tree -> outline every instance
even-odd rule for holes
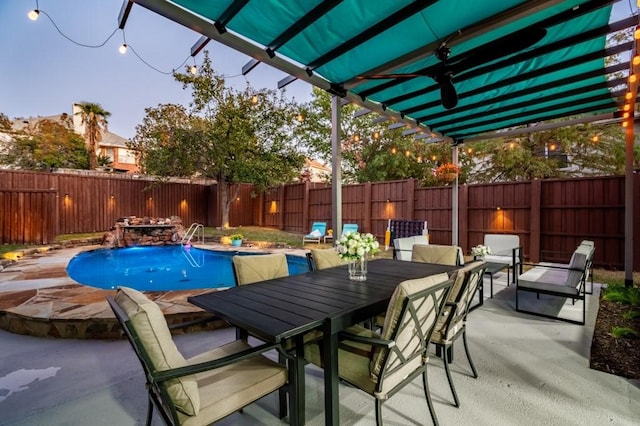
[[[144,168],[147,172],[161,176],[201,176],[216,179],[221,191],[222,219],[223,226],[228,226],[230,206],[237,196],[239,184],[250,183],[262,190],[274,185],[290,181],[299,174],[304,158],[296,149],[292,139],[295,114],[297,109],[295,103],[269,90],[256,90],[247,85],[244,90],[237,90],[226,86],[224,80],[213,69],[207,52],[197,75],[174,72],[174,78],[193,93],[189,109],[174,105],[162,105],[154,109],[148,109],[146,119],[136,129],[136,134],[130,147],[138,151]]]
[[[83,138],[73,131],[71,121],[64,113],[60,122],[48,119],[42,119],[20,131],[14,131],[10,128],[5,128],[11,135],[12,140],[8,144],[6,149],[0,155],[1,163],[24,169],[47,170],[60,167],[87,169],[89,165],[89,154],[86,149]]]
[[[475,169],[469,174],[469,181],[473,183],[590,176],[623,174],[625,154],[624,133],[619,125],[582,124],[533,133],[520,138],[486,140],[471,144],[474,149]],[[634,155],[636,167],[640,166],[640,149],[636,146]]]
[[[84,136],[90,156],[90,169],[92,170],[96,169],[98,164],[96,151],[98,144],[103,139],[103,133],[108,131],[107,125],[108,125],[107,119],[111,114],[111,113],[103,109],[100,104],[88,102],[83,102],[78,104],[80,111],[76,114],[80,115],[82,121],[81,122],[84,126]]]
[[[361,107],[353,104],[342,106],[341,117],[341,130],[342,174],[344,182],[358,182],[394,180],[410,178],[423,179],[431,173],[432,167],[426,143],[404,136],[401,129],[390,130],[385,126],[371,124],[371,118],[367,116],[356,117],[354,113]],[[304,108],[301,122],[295,134],[310,154],[326,162],[331,162],[331,98],[328,93],[318,88],[313,88],[313,98]]]

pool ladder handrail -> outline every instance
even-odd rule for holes
[[[203,266],[204,262],[200,263],[195,259],[188,249],[186,249],[186,248],[182,250],[182,253],[185,258],[190,265],[194,268],[199,268]]]
[[[183,245],[190,244],[193,237],[200,231],[199,236],[201,240],[196,242],[204,243],[204,225],[197,223],[192,223],[191,225],[183,236],[181,243]]]

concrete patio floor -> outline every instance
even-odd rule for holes
[[[596,285],[594,295],[588,297],[587,326],[580,326],[521,314],[514,312],[514,288],[506,286],[506,273],[496,275],[494,282],[494,298],[490,299],[485,291],[485,304],[470,314],[468,326],[469,346],[480,377],[476,379],[471,378],[461,342],[456,345],[453,369],[455,382],[461,402],[461,408],[453,407],[441,360],[435,356],[430,359],[429,380],[436,411],[441,424],[472,425],[638,425],[640,417],[640,386],[637,382],[589,369],[589,354],[600,286]],[[56,339],[20,335],[0,329],[0,425],[142,425],[145,421],[147,401],[141,369],[128,343],[123,340],[96,340]],[[385,425],[432,424],[423,395],[421,381],[417,380],[382,406]],[[374,403],[371,397],[346,385],[340,384],[341,425],[375,425]],[[225,425],[286,424],[287,420],[276,419],[276,396],[271,395],[218,423]],[[306,417],[308,425],[324,425],[322,369],[306,366]],[[187,357],[235,338],[230,328],[176,336],[176,343]],[[575,307],[565,304],[562,313],[575,314]],[[156,412],[153,425],[163,424]]]

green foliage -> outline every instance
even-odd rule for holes
[[[174,72],[174,78],[193,94],[189,109],[175,105],[163,105],[148,109],[143,123],[136,128],[136,135],[128,147],[139,152],[142,167],[145,172],[162,176],[201,176],[216,179],[221,189],[222,217],[223,224],[227,224],[230,205],[237,195],[238,184],[250,183],[261,189],[288,182],[298,175],[304,160],[291,140],[297,106],[272,90],[255,90],[248,85],[241,91],[226,86],[224,79],[213,70],[207,52],[197,74]]]
[[[92,171],[98,166],[97,151],[98,143],[103,139],[103,133],[107,131],[107,118],[112,114],[101,107],[99,103],[83,102],[78,104],[80,111],[76,114],[80,116],[85,129],[84,137],[89,153],[89,166]]]
[[[0,163],[24,169],[39,170],[48,170],[52,168],[66,168],[87,169],[89,165],[89,154],[86,149],[83,138],[73,131],[68,117],[63,116],[63,121],[57,121],[46,119],[42,119],[20,131],[11,132],[12,139],[4,152],[0,153]]]
[[[232,240],[242,240],[244,238],[243,234],[237,233],[233,233],[235,234],[232,234],[228,237]]]
[[[613,326],[612,328],[611,335],[616,338],[636,338],[640,337],[640,333],[637,331],[631,328],[627,327]]]
[[[636,310],[637,311],[628,311],[623,314],[623,318],[626,320],[632,320],[638,318],[640,318],[640,311]]]
[[[618,285],[611,285],[603,290],[603,299],[614,302],[628,304],[632,306],[640,306],[640,288],[636,287],[626,287]]]
[[[447,144],[426,144],[411,137],[402,136],[403,129],[388,130],[387,125],[373,125],[369,116],[355,117],[354,113],[361,108],[353,103],[341,107],[341,137],[342,171],[343,182],[376,182],[412,178],[423,180],[432,174],[435,163],[429,160],[432,145],[445,146],[450,158],[451,145]],[[296,129],[295,135],[311,157],[330,163],[332,158],[331,141],[331,95],[321,89],[313,88],[313,100],[303,106],[302,115],[304,119]]]
[[[558,178],[567,178],[583,176],[612,175],[624,174],[625,152],[625,137],[622,128],[616,125],[583,124],[532,133],[521,138],[485,140],[472,144],[479,165],[470,176],[469,182],[473,183]],[[637,144],[634,148],[634,164],[636,168],[640,166],[640,148]]]

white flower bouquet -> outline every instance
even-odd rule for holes
[[[474,246],[471,250],[471,253],[473,256],[480,257],[490,254],[491,254],[491,250],[488,246],[480,245],[476,245],[478,246]]]
[[[355,260],[363,258],[366,255],[372,255],[379,252],[379,244],[375,237],[370,233],[365,233],[361,234],[357,232],[348,232],[340,237],[337,242],[336,247],[340,258],[347,260]]]

